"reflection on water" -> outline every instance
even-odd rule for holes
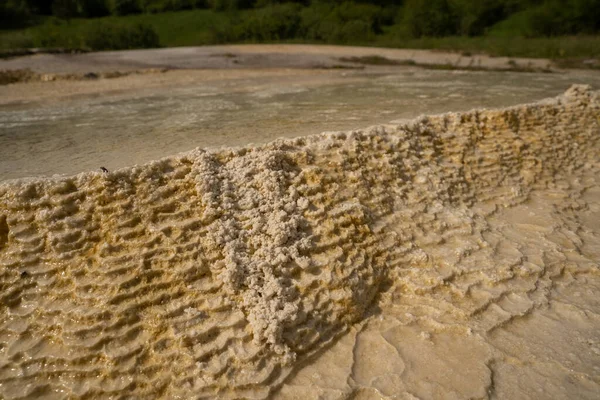
[[[517,104],[560,94],[573,83],[586,83],[600,87],[600,75],[591,73],[565,74],[531,74],[500,72],[434,71],[403,69],[392,73],[339,72],[345,79],[319,83],[270,81],[267,71],[264,78],[243,79],[174,87],[135,90],[128,93],[81,97],[57,103],[8,105],[0,109],[0,179],[57,174],[70,174],[105,166],[110,169],[141,163],[197,147],[227,146],[266,142],[277,138],[303,135],[335,130],[358,128],[424,114]]]

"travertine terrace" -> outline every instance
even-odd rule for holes
[[[214,151],[196,150],[143,165],[106,173],[84,173],[77,176],[8,181],[0,185],[0,397],[7,399],[30,397],[69,398],[192,398],[196,397],[373,398],[374,393],[391,398],[478,398],[526,394],[543,375],[550,386],[568,380],[571,385],[554,390],[555,397],[593,398],[600,389],[600,306],[598,302],[600,242],[600,93],[576,85],[559,97],[524,106],[424,117],[402,124],[277,141],[263,146]],[[338,345],[357,324],[372,325],[393,315],[395,328],[418,330],[421,340],[462,340],[475,350],[463,363],[479,375],[469,379],[451,379],[435,370],[435,363],[406,362],[402,373],[382,360],[369,371],[355,364],[340,389],[290,389],[302,370],[323,359],[322,350]],[[573,346],[551,353],[551,365],[518,358],[537,346],[536,337],[547,331],[573,338]],[[528,331],[535,340],[515,343],[509,333]],[[552,326],[536,320],[553,311],[561,315]],[[377,345],[353,353],[379,354]],[[523,362],[532,363],[529,369],[525,379],[519,369]],[[402,344],[402,331],[385,338]],[[378,379],[365,377],[379,368]]]

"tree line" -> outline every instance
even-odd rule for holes
[[[112,15],[125,15],[196,9],[212,9],[216,11],[234,13],[238,10],[258,10],[245,21],[240,20],[233,26],[225,27],[233,32],[222,32],[223,40],[256,39],[282,39],[292,37],[316,40],[333,35],[332,30],[344,30],[351,35],[376,35],[386,28],[392,27],[407,36],[416,37],[430,36],[434,37],[455,35],[476,36],[484,34],[492,26],[516,13],[524,15],[520,23],[526,25],[525,31],[532,36],[551,36],[579,34],[597,34],[600,30],[600,0],[357,0],[353,1],[345,0],[0,0],[0,23],[5,30],[34,24],[45,16],[53,16],[61,19],[82,18],[96,18]]]

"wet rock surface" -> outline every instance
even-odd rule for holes
[[[576,85],[559,98],[505,109],[423,117],[406,123],[278,141],[261,146],[213,151],[197,150],[136,167],[64,177],[11,180],[0,185],[0,227],[5,238],[0,250],[0,393],[2,397],[95,398],[127,397],[168,398],[214,397],[225,398],[457,398],[515,397],[592,398],[598,391],[599,266],[600,190],[599,182],[600,94]]]

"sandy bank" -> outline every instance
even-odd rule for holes
[[[355,63],[342,61],[343,58],[370,56],[374,55],[401,62],[411,61],[418,64],[429,65],[448,65],[456,67],[474,67],[511,70],[517,67],[525,67],[542,70],[554,68],[552,62],[546,59],[537,59],[494,57],[482,55],[468,56],[454,53],[424,50],[392,49],[362,47],[315,45],[223,45],[219,46],[187,47],[99,52],[76,54],[39,54],[0,60],[0,70],[28,69],[41,74],[68,74],[105,73],[113,71],[131,71],[153,69],[221,69],[300,68],[309,69],[316,68],[357,67]]]

